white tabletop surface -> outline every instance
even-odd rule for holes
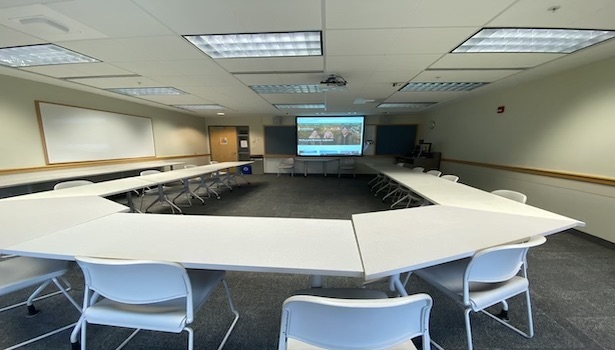
[[[516,241],[536,235],[546,235],[556,233],[579,225],[578,221],[570,219],[552,219],[452,207],[435,205],[430,206],[352,215],[352,219],[364,266],[366,279],[374,279],[388,276],[471,256],[479,250]]]
[[[518,202],[460,183],[451,181],[422,172],[415,172],[407,168],[391,165],[372,166],[373,168],[424,198],[435,204],[481,210],[513,214],[533,216],[545,218],[568,220],[575,220],[564,216],[542,209]],[[584,225],[583,222],[576,220],[580,225]]]
[[[77,167],[71,168],[53,169],[34,171],[21,172],[12,174],[0,175],[0,188],[10,187],[50,181],[59,181],[69,179],[73,179],[119,172],[150,168],[156,168],[184,164],[183,161],[166,161],[153,161],[135,162],[105,165]]]
[[[0,200],[0,201],[23,200],[42,198],[55,198],[64,197],[87,196],[100,196],[102,197],[109,196],[155,185],[155,182],[149,181],[137,176],[106,181],[74,187],[55,190],[45,191],[29,194],[11,197]]]
[[[39,237],[114,213],[128,211],[128,207],[119,204],[99,197],[87,197],[55,198],[15,201],[0,201],[0,238],[0,249]]]
[[[343,220],[202,216],[180,216],[157,214],[115,214],[10,247],[6,252],[21,255],[53,258],[70,260],[79,255],[98,257],[161,260],[178,262],[188,268],[218,269],[236,271],[253,271],[359,277],[364,275],[351,221]]]

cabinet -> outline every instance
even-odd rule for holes
[[[249,131],[249,126],[238,126],[237,129],[238,154],[238,161],[250,161],[250,154]]]

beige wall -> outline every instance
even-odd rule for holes
[[[44,153],[35,108],[35,100],[57,103],[148,117],[152,118],[156,151],[157,157],[203,154],[209,151],[208,141],[204,119],[196,116],[146,106],[112,98],[12,77],[0,75],[0,126],[0,170],[45,166]]]
[[[445,158],[511,166],[560,171],[615,178],[615,76],[615,59],[611,59],[511,88],[477,96],[457,103],[450,103],[427,114],[424,119],[424,124],[433,119],[436,123],[435,129],[424,131],[424,138],[434,143],[435,150],[442,151]],[[588,226],[582,230],[615,243],[615,216],[612,209],[615,205],[615,187],[599,185],[445,162],[442,170],[460,175],[461,181],[486,190],[508,188],[525,192],[529,198],[527,203],[586,221]],[[496,108],[502,105],[506,107],[505,114],[496,114]]]

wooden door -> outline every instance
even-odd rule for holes
[[[210,144],[211,160],[221,162],[234,161],[238,161],[238,156],[237,131],[235,126],[210,126],[209,128]]]

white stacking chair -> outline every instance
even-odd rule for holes
[[[93,182],[88,180],[69,180],[71,181],[66,181],[60,182],[54,185],[53,190],[58,190],[66,188],[76,187],[86,185],[93,184]]]
[[[393,347],[397,349],[416,349],[411,340],[416,337],[422,337],[422,349],[430,350],[429,318],[432,305],[432,298],[425,293],[395,298],[373,299],[341,299],[309,295],[297,295],[289,297],[283,305],[279,343],[278,350],[309,349],[387,349]]]
[[[27,288],[37,286],[39,287],[29,296],[26,302],[19,303],[4,307],[0,311],[3,312],[21,306],[27,306],[28,316],[33,316],[39,313],[33,302],[56,295],[62,294],[73,304],[78,311],[82,311],[79,305],[69,294],[70,286],[64,279],[65,287],[60,281],[61,277],[68,271],[69,266],[69,262],[58,260],[45,259],[26,257],[12,257],[0,259],[0,296],[6,295]],[[39,340],[61,332],[74,326],[73,323],[10,347],[9,349],[13,349],[30,344]],[[52,282],[59,290],[59,291],[40,296],[41,294]]]
[[[424,170],[424,167],[416,166],[418,167],[413,167],[411,170],[414,172],[424,172],[425,168]]]
[[[425,173],[438,177],[442,174],[442,172],[438,170],[430,170]]]
[[[290,171],[292,177],[293,176],[294,178],[294,165],[295,161],[294,158],[290,157],[291,158],[287,158],[280,160],[278,167],[278,171],[277,176],[279,177],[281,172],[284,171]]]
[[[469,350],[473,350],[473,344],[470,319],[470,312],[482,312],[509,328],[530,339],[534,334],[532,313],[528,279],[527,274],[527,253],[530,248],[543,244],[546,240],[543,236],[539,236],[522,243],[499,246],[486,249],[478,252],[471,258],[454,261],[415,271],[413,272],[424,280],[443,292],[464,307],[467,342]],[[508,323],[508,306],[507,299],[525,293],[527,307],[528,325],[528,333],[524,332]],[[484,309],[499,303],[503,303],[503,309],[500,315],[494,315]]]
[[[188,334],[188,349],[192,350],[194,346],[193,331],[190,326],[194,319],[194,314],[205,302],[221,282],[224,286],[231,311],[235,316],[218,349],[223,347],[240,316],[235,309],[225,277],[225,271],[207,270],[188,270],[179,264],[170,262],[90,258],[92,257],[76,257],[77,262],[83,271],[85,282],[83,312],[78,325],[71,334],[71,340],[74,349],[80,331],[81,350],[85,350],[87,334],[86,329],[87,324],[92,324],[131,328],[136,329],[118,348],[122,347],[142,329],[156,331],[179,333],[185,330]]]
[[[443,179],[445,179],[454,182],[458,182],[459,178],[460,177],[455,175],[449,174],[445,175],[443,175],[439,176]]]
[[[168,197],[168,188],[163,185],[157,185],[159,186],[148,187],[144,189],[141,195],[140,212],[147,212],[151,207],[160,202],[162,204],[166,203],[170,206],[173,214],[177,210],[178,213],[182,213],[181,209],[174,203]],[[145,197],[154,196],[157,198],[144,210],[142,209]],[[140,172],[140,176],[143,176],[161,173],[161,171],[157,170],[145,170]]]
[[[338,177],[342,178],[341,177],[343,171],[352,171],[353,177],[356,177],[356,163],[355,159],[351,158],[341,158],[339,162]]]
[[[495,190],[490,193],[513,200],[520,203],[524,203],[524,205],[527,201],[527,197],[525,194],[518,192],[510,190]]]

